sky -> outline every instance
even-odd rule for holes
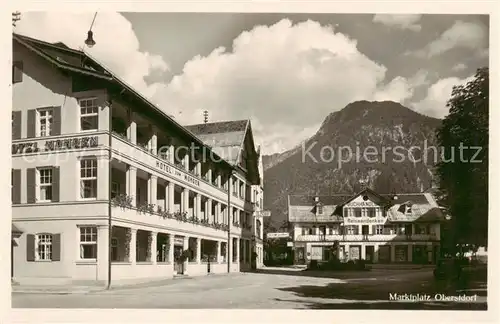
[[[203,123],[203,110],[208,110],[210,122],[228,120],[251,119],[254,135],[264,154],[278,153],[292,148],[315,133],[328,114],[341,109],[355,100],[393,100],[430,117],[443,118],[449,113],[446,104],[453,87],[470,81],[478,68],[489,65],[489,18],[485,15],[430,15],[332,14],[240,13],[122,13],[102,12],[97,14],[93,27],[95,46],[85,50],[183,125]],[[94,15],[90,12],[62,14],[58,12],[23,12],[14,32],[51,42],[63,42],[72,48],[82,48]]]

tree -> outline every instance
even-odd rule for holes
[[[464,85],[454,87],[447,106],[450,110],[437,133],[438,141],[441,148],[441,160],[437,166],[437,171],[440,182],[440,203],[447,207],[452,217],[451,223],[450,236],[447,240],[450,248],[455,248],[459,245],[487,245],[488,225],[488,146],[489,126],[488,122],[489,114],[489,68],[482,68],[477,70],[473,80]]]

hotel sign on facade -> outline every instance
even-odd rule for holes
[[[379,206],[371,201],[353,201],[349,203],[344,206],[348,208],[355,207],[379,207]]]
[[[346,225],[369,224],[377,225],[378,224],[382,225],[386,222],[386,218],[378,216],[376,217],[369,217],[365,216],[359,217],[350,216],[344,218],[344,222]],[[343,207],[346,208],[353,209],[374,208],[381,208],[377,204],[369,200],[365,201],[354,200]]]
[[[290,236],[291,235],[287,232],[278,232],[276,233],[267,233],[266,236],[268,239],[273,238],[289,238]]]
[[[167,174],[172,175],[180,180],[182,180],[191,184],[198,186],[200,186],[200,181],[195,178],[190,176],[187,174],[180,171],[166,163],[160,162],[161,161],[156,161],[156,168],[157,168]]]
[[[98,136],[87,136],[85,137],[71,138],[52,140],[46,140],[44,145],[39,145],[39,141],[16,143],[12,144],[12,155],[18,154],[31,153],[45,152],[66,150],[86,148],[93,148],[98,146]]]
[[[386,220],[385,218],[381,218],[357,217],[347,217],[349,218],[344,218],[344,223],[347,224],[383,224],[387,221]]]

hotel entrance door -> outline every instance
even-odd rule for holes
[[[365,249],[365,258],[367,262],[373,263],[374,259],[374,246],[366,246]]]
[[[181,258],[182,252],[183,252],[182,247],[183,246],[176,246],[178,245],[174,246],[174,263],[173,261],[174,267],[174,272],[178,274],[183,274],[184,272],[184,263]]]
[[[305,248],[301,247],[299,247],[295,249],[295,260],[296,264],[300,264],[301,265],[306,263],[305,256]]]

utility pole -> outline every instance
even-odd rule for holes
[[[14,28],[16,26],[16,22],[20,20],[21,18],[21,13],[18,11],[12,13],[12,24]]]

